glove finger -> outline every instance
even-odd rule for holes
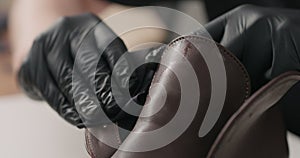
[[[272,79],[281,74],[288,71],[300,71],[300,54],[299,50],[300,46],[300,31],[298,26],[294,23],[290,22],[286,22],[286,23],[282,25],[274,30],[273,35],[272,41],[273,45],[273,55],[272,66],[269,71],[268,76],[267,74],[268,79]],[[280,43],[281,44],[276,44],[276,43]]]
[[[73,72],[73,60],[70,55],[71,54],[61,52],[70,52],[68,43],[61,42],[62,46],[63,47],[60,47],[61,50],[50,51],[47,56],[46,58],[47,58],[45,62],[48,66],[48,70],[51,75],[53,79],[54,84],[57,85],[57,89],[61,92],[64,97],[64,98],[68,104],[61,104],[57,107],[60,115],[67,120],[71,119],[67,117],[72,117],[73,115],[73,120],[76,120],[76,122],[73,121],[77,127],[84,127],[83,122],[81,121],[85,121],[84,117],[79,115],[76,108],[74,100],[74,96],[73,91],[74,91]]]
[[[213,39],[214,40],[217,42],[220,42],[221,41],[223,37],[226,24],[226,20],[228,15],[226,14],[223,15],[215,19],[204,26],[205,28]]]
[[[140,84],[144,81],[144,77],[136,73],[132,69],[134,64],[131,63],[137,58],[130,58],[135,55],[126,55],[126,57],[122,56],[128,50],[124,44],[121,39],[117,37],[113,32],[109,30],[103,29],[105,25],[101,25],[96,28],[95,35],[97,46],[101,53],[103,52],[101,59],[98,64],[96,73],[95,77],[96,93],[99,99],[104,104],[103,108],[110,119],[114,122],[118,122],[120,126],[127,129],[131,129],[131,125],[133,125],[136,119],[136,117],[127,113],[121,109],[129,105],[132,100],[130,96],[127,99],[124,94],[128,92],[128,90],[135,89],[134,91],[138,91],[137,89],[141,87],[135,86]],[[102,35],[107,34],[104,41],[102,37],[96,35]],[[108,76],[102,74],[106,72],[110,72]],[[141,57],[143,58],[139,60],[145,60],[145,57]],[[105,70],[105,68],[109,68],[109,71]],[[127,84],[125,84],[129,82],[129,88]],[[126,123],[124,125],[124,121],[121,120],[125,120]],[[128,73],[133,71],[133,74]],[[134,122],[130,122],[131,119]]]
[[[126,51],[127,53],[127,49],[123,41],[109,28],[106,24],[102,22],[97,25],[95,29],[95,36],[97,47],[99,51],[101,54],[101,58],[104,58],[105,61],[109,67],[111,74],[114,70],[114,79],[115,83],[119,88],[126,89],[126,84],[129,80],[131,76],[131,80],[136,80],[136,75],[134,74],[130,74],[131,69],[133,68],[131,64],[127,61],[129,59],[122,58],[121,62],[119,60]],[[131,87],[131,85],[128,86]]]
[[[64,35],[63,31],[56,29],[52,32],[58,37],[53,39],[58,39],[53,43],[57,43],[59,46],[52,48],[47,56],[47,60],[51,68],[51,72],[60,88],[69,101],[79,113],[83,121],[86,126],[91,126],[95,124],[102,124],[108,121],[104,116],[102,109],[112,117],[116,113],[120,111],[113,98],[111,92],[111,70],[119,58],[126,50],[126,48],[121,40],[118,37],[115,41],[116,36],[106,25],[98,20],[98,24],[93,26],[87,25],[90,27],[84,28],[80,28],[85,31],[73,31],[70,36]],[[74,18],[68,18],[67,20],[70,26],[70,22],[74,21]],[[64,29],[66,23],[60,25]],[[106,50],[114,50],[107,53]],[[65,53],[67,52],[71,52],[71,54]],[[106,59],[111,62],[106,62]]]
[[[95,28],[95,34],[94,32],[97,47],[99,51],[99,52],[103,53],[103,57],[104,57],[111,70],[112,70],[119,59],[127,50],[126,46],[120,38],[103,22],[100,22]]]
[[[130,73],[132,66],[127,59],[121,56],[127,51],[126,46],[120,38],[107,26],[103,23],[101,23],[96,26],[95,31],[95,37],[96,45],[101,55],[101,59],[97,67],[95,82],[98,97],[102,102],[105,106],[103,107],[108,116],[113,120],[118,120],[115,117],[121,110],[120,106],[124,106],[125,104],[130,98],[123,97],[123,94],[126,93],[131,84],[128,87],[126,83],[129,83],[130,76],[132,80],[136,80],[136,75],[131,75]],[[119,105],[118,105],[115,99],[117,98]],[[109,74],[104,76],[103,73]],[[115,73],[112,75],[113,71]],[[114,90],[112,93],[112,88]]]
[[[74,111],[78,111],[85,126],[88,126],[92,124],[99,124],[100,122],[95,123],[97,116],[100,116],[98,112],[100,105],[99,101],[95,95],[93,87],[90,84],[91,78],[89,78],[95,71],[89,70],[89,65],[93,64],[92,60],[97,58],[93,56],[97,51],[97,47],[91,47],[84,45],[82,41],[91,37],[92,34],[97,23],[101,22],[100,19],[92,14],[85,14],[77,16],[64,18],[54,27],[44,35],[47,39],[47,46],[51,45],[46,53],[47,61],[52,75],[56,83],[72,107]],[[74,61],[75,59],[78,65],[74,66]],[[91,41],[90,41],[91,45],[97,45]]]
[[[105,124],[109,122],[106,116],[113,117],[112,113],[116,113],[120,111],[120,109],[115,109],[117,106],[112,95],[111,86],[111,70],[108,65],[103,56],[103,48],[98,48],[96,42],[95,28],[93,28],[86,36],[83,40],[80,47],[79,47],[77,55],[75,59],[74,68],[73,80],[75,80],[75,84],[71,85],[74,87],[75,103],[79,111],[86,119],[88,124],[92,125],[97,124]],[[104,41],[107,37],[103,37]]]
[[[222,15],[213,20],[205,25],[205,27],[215,41],[219,43],[221,42],[224,35],[225,30],[228,26],[232,27],[233,26],[242,27],[246,25],[242,23],[248,21],[244,19],[248,19],[252,18],[253,19],[260,15],[256,15],[255,11],[262,10],[260,9],[262,8],[251,5],[245,4],[247,5],[242,5],[233,9]],[[236,29],[238,30],[234,30],[237,32],[241,29],[239,28]],[[231,20],[231,24],[227,24],[230,22]]]
[[[43,100],[43,98],[41,94],[39,89],[37,89],[37,87],[33,85],[31,77],[31,68],[29,67],[28,58],[27,61],[23,62],[23,63],[18,73],[18,82],[20,86],[20,88],[24,91],[27,96],[34,100]]]
[[[56,111],[57,111],[60,116],[70,123],[79,127],[82,127],[82,123],[75,108],[70,105],[63,93],[61,92],[53,78],[47,64],[45,60],[45,55],[43,49],[43,41],[42,37],[35,41],[30,52],[30,56],[27,60],[24,65],[24,69],[26,73],[28,81],[31,83],[26,86],[30,86],[37,90],[41,97]]]

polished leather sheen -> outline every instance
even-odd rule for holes
[[[110,141],[110,143],[114,145],[115,146],[119,146],[121,143],[121,139],[119,134],[118,127],[116,124],[109,124],[111,125],[107,125],[91,128],[92,129],[87,129],[85,133],[86,145],[87,150],[89,154],[92,158],[108,158],[112,156],[115,153],[116,149],[98,140],[102,140],[104,139]]]
[[[220,133],[209,153],[208,158],[241,158],[239,157],[248,158],[287,158],[289,157],[288,152],[288,147],[286,139],[286,130],[278,104],[281,98],[288,93],[293,86],[300,81],[300,72],[287,72],[277,77],[261,88],[251,96],[231,118]]]
[[[242,64],[229,52],[225,48],[218,44],[217,45],[223,58],[227,75],[227,93],[224,107],[220,117],[214,127],[209,134],[202,138],[198,138],[198,132],[207,110],[211,91],[210,87],[211,83],[207,65],[195,46],[195,44],[201,46],[214,42],[205,38],[190,36],[178,38],[169,45],[161,60],[172,65],[172,69],[180,70],[179,53],[184,55],[192,65],[196,73],[201,93],[199,105],[197,113],[192,123],[185,132],[180,137],[170,144],[166,146],[156,150],[145,152],[127,152],[119,150],[115,152],[116,149],[110,149],[108,157],[121,158],[150,158],[154,157],[163,158],[167,157],[178,158],[187,157],[191,158],[195,157],[220,158],[263,158],[267,157],[278,158],[283,158],[288,157],[288,148],[286,138],[286,130],[278,104],[278,101],[287,93],[290,88],[300,80],[300,74],[297,72],[291,72],[277,77],[254,93],[249,99],[250,91],[250,80],[246,71]],[[175,74],[164,66],[160,66],[156,73],[152,82],[152,85],[159,83],[164,86],[168,96],[165,103],[162,108],[157,114],[146,118],[140,117],[133,131],[151,131],[162,127],[169,122],[176,113],[179,105],[180,97],[180,86]],[[89,151],[92,147],[94,153],[105,153],[108,151],[101,141],[95,140],[97,138],[91,137],[94,139],[88,141],[87,147]],[[156,103],[160,102],[159,97],[152,96],[148,96],[145,107],[142,112],[144,114],[155,110],[160,107]],[[138,146],[142,139],[135,135],[130,134],[122,144],[128,148],[131,146]],[[93,158],[105,158],[106,156],[97,155],[90,153]],[[161,91],[156,91],[152,94],[159,96]],[[186,80],[191,79],[187,75]],[[92,135],[88,131],[86,135]],[[151,86],[150,91],[154,88]],[[94,144],[88,143],[92,141]],[[118,133],[114,130],[113,133]]]
[[[209,150],[217,135],[230,117],[240,106],[250,94],[250,81],[247,72],[241,63],[229,52],[225,48],[218,44],[217,45],[223,58],[227,75],[227,93],[224,107],[221,115],[218,121],[210,133],[205,138],[198,138],[198,132],[207,110],[210,98],[211,90],[211,83],[208,68],[203,58],[194,45],[203,46],[207,44],[216,44],[212,41],[207,39],[194,36],[187,36],[176,39],[172,42],[166,50],[167,52],[162,58],[163,62],[168,63],[173,66],[171,69],[178,69],[181,65],[178,61],[181,55],[184,55],[191,64],[197,76],[201,95],[197,113],[189,128],[177,139],[172,143],[160,149],[152,151],[140,153],[134,153],[118,151],[113,157],[168,157],[174,150],[178,151],[174,157],[189,157],[198,156],[205,157]],[[180,85],[174,73],[170,70],[163,66],[160,66],[156,73],[151,85],[158,83],[164,86],[168,96],[166,102],[160,111],[156,114],[148,118],[139,119],[134,130],[150,131],[161,127],[170,121],[177,111],[180,99]],[[143,113],[151,112],[151,109],[158,109],[159,107],[155,103],[160,101],[158,100],[153,100],[160,97],[151,96],[152,98],[147,98],[146,104]],[[135,144],[138,142],[139,138],[132,138],[130,134],[126,139],[126,145]],[[161,95],[159,91],[153,93],[157,95]],[[186,76],[185,80],[190,80],[189,76]],[[183,146],[188,147],[183,150]],[[98,143],[101,144],[100,140]],[[97,148],[99,150],[103,149]]]
[[[185,74],[186,69],[181,69],[182,65],[180,61],[180,56],[183,54],[192,66],[198,78],[198,82],[200,89],[200,100],[198,106],[198,110],[194,119],[189,127],[182,135],[167,146],[152,151],[136,153],[132,152],[117,151],[113,157],[120,158],[135,158],[170,157],[175,158],[190,157],[205,157],[218,134],[224,125],[233,113],[237,111],[240,106],[250,94],[250,86],[248,74],[240,62],[222,46],[218,44],[217,45],[223,58],[227,75],[227,91],[225,103],[221,114],[216,124],[209,134],[202,138],[199,138],[198,133],[203,120],[209,105],[211,90],[211,81],[207,65],[197,49],[210,44],[214,44],[213,41],[195,36],[185,36],[177,39],[170,44],[162,57],[161,61],[167,63],[172,66],[167,69],[166,67],[162,66],[158,69],[152,82],[153,85],[158,83],[164,86],[167,94],[167,98],[165,103],[161,110],[156,114],[147,118],[140,118],[137,123],[133,131],[137,131],[141,132],[154,130],[164,126],[165,124],[169,122],[176,113],[179,105],[181,93],[180,88],[180,84],[176,76],[170,69],[177,70],[181,73]],[[148,97],[144,108],[149,105],[146,111],[142,111],[142,113],[146,113],[159,108],[159,106],[155,103],[160,101],[157,96],[162,95],[160,91],[156,91],[152,97]],[[137,146],[141,138],[129,135],[122,145],[126,146],[130,149],[131,144]],[[190,80],[190,76],[185,76],[184,80]],[[182,105],[186,107],[191,105]]]

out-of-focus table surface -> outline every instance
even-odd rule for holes
[[[70,125],[61,119],[46,103],[33,101],[22,95],[14,95],[12,96],[6,96],[0,97],[0,137],[0,157],[3,158],[87,158],[89,157],[85,149],[84,131]]]
[[[299,137],[294,135],[295,134],[288,133],[288,140],[290,152],[290,158],[300,158],[300,139]]]
[[[0,97],[0,119],[1,123],[0,138],[0,157],[11,158],[87,158],[88,156],[85,150],[84,134],[82,130],[79,130],[63,121],[48,105],[42,102],[36,102],[29,99],[22,95],[14,95],[12,96]],[[290,158],[300,158],[300,138],[290,133],[288,133],[288,139],[290,147]]]

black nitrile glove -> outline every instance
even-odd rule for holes
[[[108,119],[104,119],[104,112],[114,123],[127,118],[129,123],[122,125],[126,128],[131,128],[132,124],[136,118],[122,111],[120,107],[125,106],[129,100],[124,99],[121,106],[117,104],[114,98],[116,95],[122,98],[122,93],[127,89],[124,83],[130,79],[129,86],[130,94],[138,104],[144,104],[145,98],[154,73],[156,68],[156,64],[148,64],[143,66],[138,69],[130,76],[128,72],[132,66],[131,61],[140,60],[152,60],[151,58],[161,57],[161,49],[155,50],[143,51],[144,53],[136,52],[129,56],[134,59],[122,60],[114,71],[116,72],[115,78],[111,79],[111,77],[114,67],[119,59],[127,50],[122,40],[116,36],[112,30],[107,26],[96,16],[92,14],[85,14],[77,16],[63,18],[50,29],[37,38],[34,43],[27,58],[19,70],[18,79],[21,86],[29,97],[38,100],[45,100],[59,115],[72,124],[80,128],[104,124],[108,123]],[[112,86],[116,86],[117,92],[112,93]]]
[[[253,91],[255,91],[271,79],[289,70],[300,70],[300,10],[293,10],[274,8],[267,8],[250,5],[244,5],[232,10],[225,14],[208,23],[205,27],[215,41],[220,43],[228,49],[240,59],[247,69],[251,77]],[[202,32],[196,32],[194,34],[200,35]]]
[[[211,35],[214,40],[220,43],[236,55],[245,66],[249,73],[251,80],[253,92],[254,92],[273,78],[287,71],[300,71],[300,10],[292,10],[276,8],[267,8],[249,5],[243,5],[223,15],[208,23],[205,27]],[[300,99],[295,94],[299,95],[300,91],[299,87],[300,83],[294,87],[290,94],[280,102],[282,106],[287,125],[290,130],[300,135],[300,127],[299,123],[300,119]],[[201,34],[200,30],[194,34]]]

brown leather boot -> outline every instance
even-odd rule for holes
[[[239,158],[268,157],[277,158],[288,157],[288,150],[286,138],[286,130],[282,120],[281,114],[276,104],[283,95],[295,84],[300,80],[300,74],[296,72],[292,72],[276,78],[256,92],[248,99],[250,95],[250,79],[243,65],[232,54],[219,44],[205,38],[189,36],[179,38],[172,42],[164,53],[161,62],[166,64],[168,67],[161,65],[157,71],[150,87],[150,94],[147,99],[146,103],[134,129],[121,145],[116,125],[109,125],[110,132],[103,132],[103,126],[99,129],[93,129],[98,136],[94,137],[90,132],[87,132],[87,147],[90,154],[93,158],[102,158],[106,157],[123,158],[146,158],[159,157],[163,158],[167,157],[178,158],[187,157],[191,158],[195,157]],[[212,53],[210,48],[215,46],[220,52],[220,58],[223,59],[226,72],[226,79],[224,79],[226,84],[224,106],[209,107],[211,101],[215,96],[211,94],[216,91],[212,78],[216,76],[211,75],[209,70],[214,67],[206,63],[207,59],[203,57]],[[205,124],[210,115],[214,115],[218,118],[215,124],[212,120],[213,128],[207,133],[199,133]],[[105,137],[105,135],[120,146],[118,151],[97,140],[96,137]],[[193,76],[187,71],[185,62],[182,57],[183,55],[191,66],[197,79],[196,83],[191,81]],[[186,81],[184,85],[191,89],[199,88],[200,92],[182,94],[183,87],[181,87],[182,81]],[[175,124],[172,124],[174,119],[182,110],[189,113],[184,113]],[[169,137],[175,135],[183,129],[185,130],[176,137],[171,138]],[[196,100],[196,111],[193,105]],[[221,112],[219,118],[218,115],[219,110]],[[153,134],[150,137],[147,133]],[[217,98],[222,98],[222,96],[217,96]],[[185,104],[181,104],[183,99]],[[200,97],[198,101],[196,97]],[[168,130],[164,130],[167,126]]]

